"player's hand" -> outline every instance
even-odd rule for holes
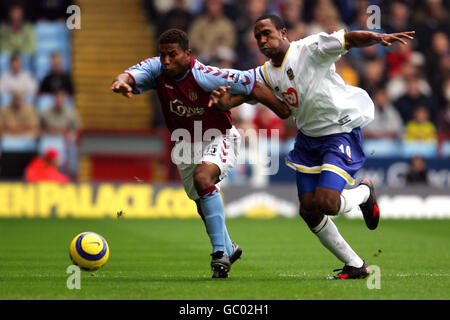
[[[208,107],[211,107],[216,104],[220,102],[219,101],[231,87],[229,86],[223,87],[225,86],[221,86],[212,91],[209,98]]]
[[[407,31],[409,32],[404,32],[388,34],[381,34],[379,35],[378,42],[384,46],[391,46],[393,42],[397,42],[395,41],[401,42],[401,43],[406,45],[407,43],[405,39],[409,40],[413,40],[414,39],[413,35],[415,34],[415,31]]]
[[[131,86],[122,80],[118,79],[114,80],[111,88],[113,92],[117,93],[121,93],[124,96],[128,98],[131,98],[132,96],[132,90]]]

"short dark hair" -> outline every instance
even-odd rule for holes
[[[184,50],[188,50],[189,48],[189,40],[187,34],[183,31],[179,29],[173,28],[166,31],[161,34],[159,40],[159,44],[179,44],[182,49]]]
[[[286,26],[284,20],[279,16],[275,14],[271,13],[266,13],[259,17],[255,22],[255,23],[262,20],[269,19],[271,20],[277,30],[280,30],[287,27]]]

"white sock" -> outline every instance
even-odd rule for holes
[[[348,266],[358,267],[358,268],[362,266],[364,262],[353,250],[345,240],[340,234],[336,226],[332,220],[325,214],[323,220],[315,227],[311,229],[314,234],[319,238],[320,242],[340,260]]]
[[[370,190],[368,186],[364,185],[361,185],[353,189],[344,189],[340,196],[341,201],[340,208],[338,214],[344,213],[350,211],[357,206],[361,205],[367,201],[370,195]]]

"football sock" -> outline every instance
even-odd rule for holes
[[[363,261],[353,250],[345,240],[340,234],[336,226],[332,220],[325,214],[324,217],[320,223],[315,227],[311,229],[314,234],[319,238],[320,242],[340,260],[345,263],[346,266],[360,267],[363,265]]]
[[[344,189],[340,196],[341,201],[340,208],[338,214],[339,214],[351,211],[354,208],[366,202],[370,195],[370,190],[368,186],[364,185],[361,185],[357,187],[352,189]]]
[[[205,219],[205,224],[213,249],[213,253],[217,251],[222,250],[224,254],[228,254],[229,250],[232,246],[225,224],[225,219],[222,199],[218,190],[215,186],[211,186],[200,192],[199,191],[201,208]]]
[[[228,232],[225,222],[224,224],[224,233],[225,247],[226,249],[225,254],[229,256],[233,253],[233,247],[232,242],[228,233]]]

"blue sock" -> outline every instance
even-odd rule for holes
[[[215,186],[212,186],[200,192],[199,191],[201,209],[205,219],[205,225],[213,248],[213,252],[220,250],[229,255],[230,247],[232,251],[232,245],[225,224],[225,219],[222,200],[219,192]]]
[[[229,255],[230,257],[233,252],[233,247],[232,242],[228,233],[228,232],[225,222],[224,224],[224,235],[226,251],[225,254]]]

